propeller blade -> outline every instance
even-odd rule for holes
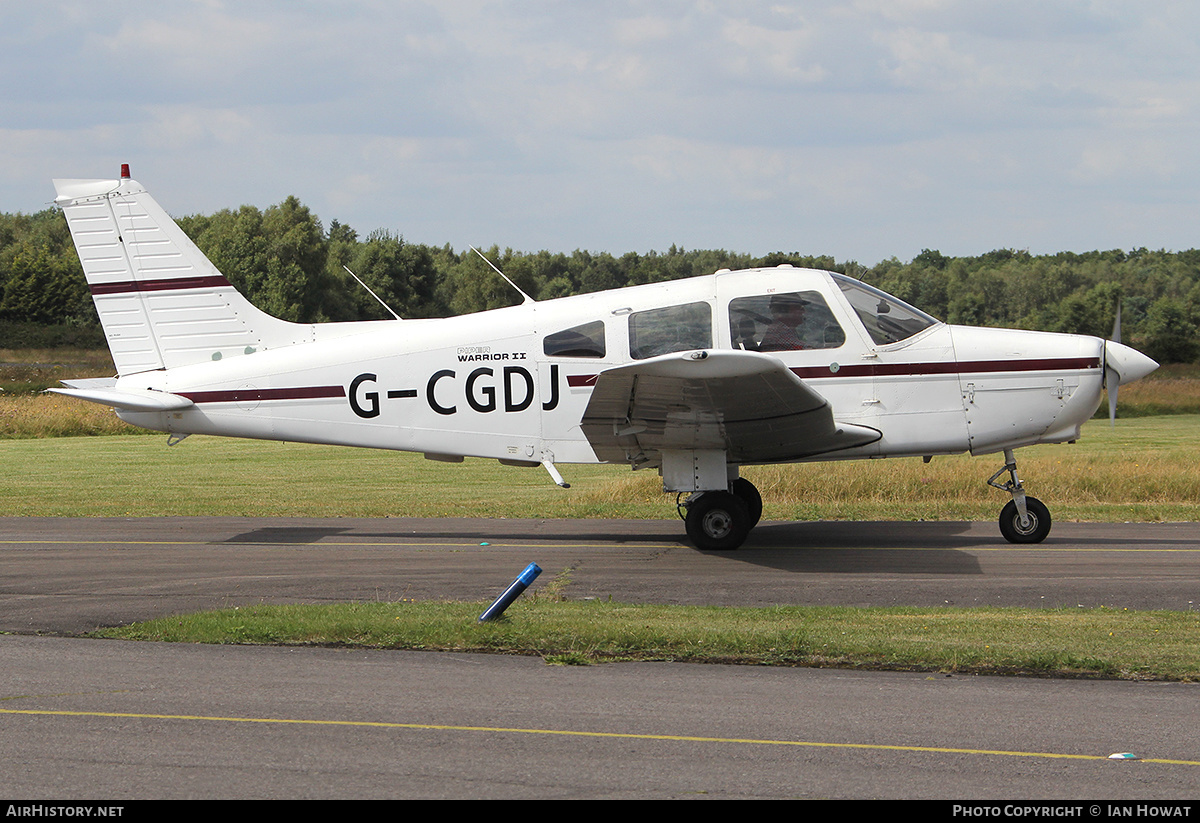
[[[1115,370],[1110,367],[1106,366],[1105,371],[1105,384],[1107,389],[1110,421],[1110,427],[1115,427],[1115,421],[1117,406],[1118,393],[1120,382],[1119,374]]]
[[[1105,383],[1108,392],[1110,427],[1115,427],[1115,422],[1118,392],[1120,383],[1120,374],[1108,362],[1108,342],[1121,343],[1121,302],[1119,296],[1116,305],[1114,324],[1109,340],[1106,344],[1104,353]]]

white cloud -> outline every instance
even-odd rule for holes
[[[30,210],[49,200],[49,177],[111,175],[120,161],[131,161],[172,212],[185,213],[254,203],[262,207],[295,193],[327,222],[336,218],[362,231],[384,226],[422,243],[494,242],[519,248],[624,250],[709,245],[756,252],[785,248],[873,261],[939,247],[947,253],[976,254],[998,245],[1041,249],[1195,245],[1189,214],[1196,210],[1200,8],[1181,2],[1116,3],[1076,0],[869,0],[806,3],[633,0],[595,5],[542,1],[275,3],[168,0],[153,4],[80,2],[5,3],[6,27],[0,34],[0,154],[10,170],[0,182],[0,210]]]

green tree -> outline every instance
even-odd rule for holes
[[[28,321],[46,324],[70,322],[93,318],[94,314],[87,311],[90,295],[78,264],[67,255],[57,254],[46,245],[34,246],[21,242],[9,256],[0,307],[0,318],[12,321]]]
[[[1200,345],[1197,341],[1197,325],[1189,316],[1183,304],[1174,298],[1163,297],[1153,303],[1149,309],[1142,344],[1144,353],[1161,363],[1182,362],[1193,362],[1200,354]]]
[[[352,269],[384,302],[404,318],[436,316],[439,312],[435,296],[437,277],[433,256],[427,247],[405,243],[403,239],[382,229],[371,233],[365,243],[359,244]],[[377,301],[355,284],[358,291],[358,316],[364,319],[386,319],[392,317]]]
[[[267,262],[265,278],[260,289],[264,310],[284,319],[305,322],[320,322],[328,319],[323,308],[327,289],[331,284],[326,275],[327,242],[320,222],[296,197],[290,196],[280,204],[263,212],[262,229],[267,241]]]

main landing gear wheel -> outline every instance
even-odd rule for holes
[[[1025,503],[1028,516],[1024,526],[1015,501],[1010,501],[1003,507],[999,521],[1000,529],[1005,539],[1012,543],[1041,543],[1045,538],[1051,529],[1051,518],[1047,507],[1038,499],[1026,496]]]
[[[762,515],[763,503],[761,495],[755,486],[749,481],[744,478],[739,478],[734,480],[730,487],[731,493],[746,504],[750,520],[748,525],[751,529],[758,523]]]
[[[688,505],[685,520],[686,531],[690,540],[701,550],[733,550],[741,545],[752,525],[749,509],[741,498],[729,492],[711,491],[702,494]]]

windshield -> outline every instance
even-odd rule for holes
[[[902,341],[938,323],[935,318],[882,291],[846,276],[833,274],[835,281],[848,300],[874,342],[878,345],[885,345]]]

